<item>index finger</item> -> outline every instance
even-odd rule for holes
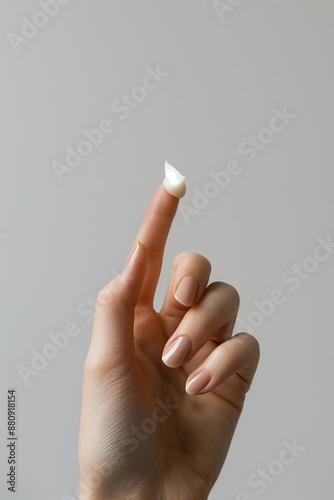
[[[141,227],[135,239],[135,244],[138,240],[146,246],[147,260],[147,268],[139,300],[139,303],[144,303],[148,305],[152,305],[161,270],[164,251],[168,235],[178,206],[179,200],[185,193],[185,177],[165,161],[165,178],[163,182],[156,191],[152,198]]]

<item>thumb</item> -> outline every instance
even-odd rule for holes
[[[138,241],[137,246],[129,257],[121,273],[98,293],[96,301],[92,335],[91,342],[85,364],[99,371],[108,371],[115,368],[133,366],[135,352],[133,331],[134,323],[134,310],[137,304],[146,271],[146,247]]]

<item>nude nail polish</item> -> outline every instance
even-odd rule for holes
[[[174,368],[180,366],[186,357],[192,347],[192,343],[189,337],[185,336],[181,336],[170,345],[167,350],[163,353],[162,360],[167,366]]]
[[[201,371],[196,375],[187,383],[186,387],[186,391],[189,395],[193,395],[197,394],[205,388],[209,383],[211,379],[211,375],[209,371],[205,369]]]
[[[195,299],[199,284],[197,279],[192,276],[185,276],[181,281],[174,295],[177,301],[183,305],[188,307],[192,305]]]

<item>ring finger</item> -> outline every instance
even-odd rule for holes
[[[211,339],[219,343],[223,342],[232,335],[232,331],[239,306],[239,297],[238,293],[231,285],[220,282],[215,282],[208,287],[201,298],[185,315],[176,330],[167,342],[163,352],[162,359],[167,366],[174,368],[186,363],[190,361],[197,352],[204,346],[207,341]]]

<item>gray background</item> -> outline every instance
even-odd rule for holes
[[[253,330],[262,347],[261,363],[223,470],[209,500],[253,500],[257,499],[326,500],[333,499],[333,336],[332,312],[334,254],[307,275],[295,292],[281,277],[314,253],[317,238],[334,237],[333,218],[333,3],[329,0],[252,0],[236,2],[221,20],[211,1],[185,0],[100,1],[70,0],[27,44],[20,44],[17,55],[7,35],[12,31],[20,35],[24,16],[31,20],[40,7],[34,0],[1,1],[1,210],[0,214],[1,308],[1,499],[14,498],[6,490],[6,392],[9,386],[18,389],[18,499],[73,500],[77,485],[77,437],[80,413],[82,369],[90,338],[91,322],[78,314],[77,307],[98,292],[123,265],[151,195],[162,178],[165,157],[187,176],[188,192],[181,205],[193,206],[194,189],[208,190],[209,172],[223,170],[230,159],[238,161],[242,171],[187,223],[181,208],[170,236],[156,304],[161,302],[173,259],[179,252],[191,250],[204,254],[213,262],[212,280],[225,280],[238,288],[241,296],[240,317],[246,320],[256,309],[254,302],[266,300],[274,289],[281,289],[286,301]],[[64,162],[66,145],[74,147],[83,137],[81,130],[95,128],[105,116],[112,120],[116,129],[59,183],[51,163]],[[32,348],[40,352],[50,340],[47,334],[61,332],[69,321],[77,322],[82,332],[25,386],[18,372],[18,365],[31,366]],[[169,75],[123,120],[110,107],[112,102],[141,84],[147,69],[158,66]],[[275,107],[296,116],[250,163],[238,150],[240,144],[269,125]],[[305,449],[268,484],[261,495],[247,480],[261,468],[274,467],[285,442],[294,440]]]

